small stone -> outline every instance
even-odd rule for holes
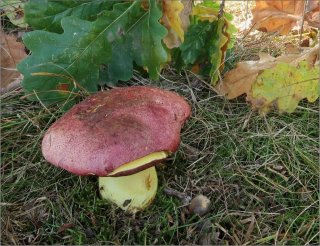
[[[211,202],[210,201],[206,196],[202,195],[199,195],[197,196],[191,200],[191,202],[189,206],[189,212],[195,214],[199,215],[200,216],[205,215],[210,210],[210,206]]]
[[[95,231],[90,228],[86,228],[85,231],[86,238],[94,238],[96,235],[96,233],[94,232]]]

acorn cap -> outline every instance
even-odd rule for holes
[[[135,87],[124,87],[96,93],[75,106],[52,125],[45,134],[42,143],[42,153],[46,160],[56,166],[78,175],[89,175],[106,176],[122,165],[146,156],[153,153],[163,151],[171,153],[177,150],[180,140],[180,131],[185,121],[191,114],[190,106],[182,97],[175,93],[152,87],[142,86]],[[118,176],[130,175],[154,165],[156,161],[146,163],[127,172],[121,172]]]

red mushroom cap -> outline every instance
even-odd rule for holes
[[[156,88],[143,86],[118,88],[98,93],[89,97],[74,107],[52,125],[45,134],[42,143],[42,153],[47,161],[72,173],[79,175],[89,175],[106,176],[114,170],[122,165],[155,152],[164,151],[175,152],[179,146],[180,138],[180,130],[186,119],[190,116],[191,110],[189,105],[182,97],[175,93]]]

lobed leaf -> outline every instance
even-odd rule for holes
[[[210,38],[210,42],[208,42],[207,47],[209,50],[209,60],[211,65],[209,73],[211,80],[211,84],[214,85],[216,84],[219,78],[219,73],[223,71],[226,52],[229,48],[233,47],[234,40],[233,35],[237,29],[231,23],[232,15],[224,13],[223,17],[219,18],[218,17],[220,6],[218,3],[211,1],[206,0],[201,4],[199,4],[194,7],[192,13],[199,21],[209,21],[213,26],[213,31],[207,34]]]
[[[193,24],[189,27],[188,31],[185,36],[185,41],[180,47],[181,52],[181,56],[185,64],[193,64],[202,60],[202,62],[207,55],[207,49],[206,44],[208,44],[208,38],[211,33],[212,35],[213,27],[208,21],[203,21],[205,22],[201,22],[194,24]]]
[[[277,32],[283,35],[287,34],[294,28],[299,28],[302,18],[307,21],[310,25],[315,27],[315,28],[319,27],[319,0],[299,1],[292,1],[280,0],[276,1],[270,0],[260,0],[256,2],[255,6],[252,10],[253,20],[252,19],[253,27],[256,29],[267,32]]]
[[[168,48],[178,47],[184,40],[184,33],[182,19],[181,21],[180,15],[184,7],[180,0],[173,1],[169,0],[163,0],[162,2],[162,6],[163,14],[162,19],[161,19],[168,31],[168,33],[164,39],[164,42]]]
[[[319,45],[312,48],[307,48],[299,53],[285,54],[276,58],[264,53],[260,53],[260,60],[256,61],[247,61],[239,62],[235,68],[226,73],[222,81],[219,82],[215,88],[217,92],[229,99],[235,98],[245,93],[247,94],[247,101],[249,101],[254,109],[258,109],[261,113],[265,113],[269,111],[274,104],[280,112],[293,112],[301,99],[306,98],[312,103],[319,96],[319,86],[318,82],[320,78],[317,66],[319,59]]]
[[[230,39],[229,35],[226,32],[226,26],[227,24],[224,19],[220,19],[216,21],[215,30],[215,35],[212,39],[211,44],[209,50],[209,52],[211,67],[209,74],[211,79],[211,83],[212,85],[216,85],[216,84],[219,79],[219,74],[223,71],[225,58],[226,50],[227,50]]]
[[[196,5],[192,10],[192,15],[197,17],[199,20],[203,21],[207,21],[212,22],[218,20],[218,15],[220,6],[218,3],[212,2],[206,2],[208,1],[204,2],[204,3]]]
[[[290,113],[294,111],[298,105],[299,101],[306,97],[309,102],[314,102],[319,96],[319,69],[314,67],[310,67],[307,61],[302,61],[296,66],[281,62],[274,67],[263,71],[257,78],[256,82],[252,86],[251,90],[252,90],[251,94],[248,99],[254,109],[258,109],[262,113],[266,113],[274,106],[276,106],[280,112],[286,112]]]
[[[185,35],[185,42],[179,47],[179,51],[174,49],[173,55],[174,63],[178,70],[185,66],[188,67],[192,66],[192,71],[204,75],[209,75],[211,79],[211,84],[215,85],[219,78],[219,74],[224,68],[224,62],[227,49],[231,48],[234,42],[233,35],[235,28],[230,22],[233,16],[226,14],[220,18],[218,18],[219,9],[220,5],[218,3],[206,0],[202,3],[195,6],[192,10],[192,14],[194,17],[194,23],[190,25],[188,30]]]
[[[132,77],[134,62],[148,70],[151,78],[157,78],[162,64],[166,62],[168,58],[166,51],[161,42],[162,38],[167,34],[166,29],[158,22],[162,14],[155,0],[151,0],[147,12],[140,7],[140,1],[114,4],[112,10],[104,12],[94,21],[88,21],[72,16],[62,18],[61,25],[64,33],[60,34],[44,31],[28,32],[24,38],[24,43],[33,53],[17,66],[24,77],[22,84],[24,89],[31,99],[39,98],[43,103],[48,104],[72,97],[80,90],[95,92],[98,87],[100,71],[100,66],[105,65],[109,73],[104,83],[114,83],[120,80],[127,80]]]
[[[1,83],[0,87],[1,91],[5,88],[11,87],[10,86],[10,84],[14,84],[17,79],[19,79],[19,74],[16,70],[16,64],[21,61],[21,60],[27,56],[24,45],[20,42],[16,42],[16,37],[12,35],[9,35],[0,30],[1,42],[0,71],[1,79]],[[6,52],[1,52],[4,51]]]
[[[25,13],[25,19],[27,23],[31,25],[35,29],[40,30],[44,30],[52,32],[62,33],[63,29],[61,25],[61,21],[64,17],[71,16],[77,17],[80,19],[91,21],[96,20],[98,15],[102,12],[111,8],[113,1],[99,0],[58,0],[30,0],[24,5]]]
[[[149,9],[142,20],[138,22],[138,23],[132,31],[133,39],[133,56],[136,63],[140,66],[144,67],[148,72],[151,79],[155,79],[159,78],[160,68],[169,60],[167,52],[162,43],[162,39],[168,34],[166,28],[159,23],[159,20],[162,16],[162,12],[158,6],[156,0],[149,0]]]

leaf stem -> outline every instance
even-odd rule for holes
[[[225,0],[222,0],[220,6],[218,17],[218,19],[222,18],[223,16],[225,4]]]
[[[303,26],[305,18],[306,10],[307,10],[308,0],[305,0],[304,4],[304,8],[301,21],[300,30],[299,45],[301,49],[302,40]]]

